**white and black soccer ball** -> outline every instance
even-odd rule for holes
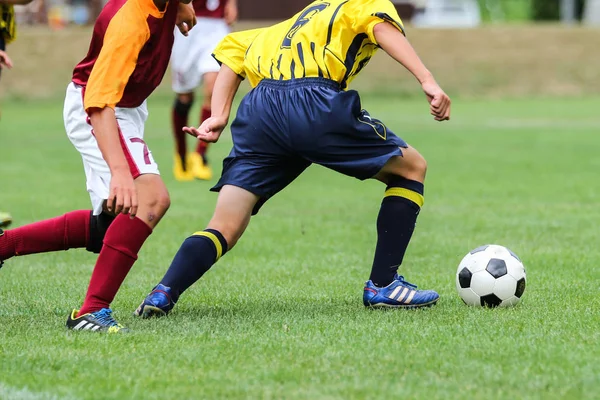
[[[473,306],[492,307],[500,307],[513,306],[519,303],[526,286],[526,275],[524,266],[519,257],[508,248],[498,245],[485,245],[472,250],[463,258],[458,267],[456,277],[456,285],[459,295],[465,304]]]

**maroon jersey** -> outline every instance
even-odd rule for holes
[[[224,19],[224,11],[227,0],[193,0],[193,6],[197,16],[202,17],[215,18]]]
[[[85,87],[84,106],[87,111],[89,108],[120,107],[132,108],[141,105],[160,83],[168,66],[174,39],[173,35],[179,3],[179,0],[171,0],[164,11],[159,11],[152,0],[110,0],[102,11],[95,25],[88,54],[74,69],[73,78],[74,83]]]

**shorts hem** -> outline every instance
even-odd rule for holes
[[[376,171],[375,172],[371,174],[365,174],[365,177],[358,177],[356,178],[362,181],[369,179],[372,179],[382,170],[385,165],[392,157],[399,156],[403,157],[403,153],[401,149],[399,148],[397,149],[396,149],[392,152],[380,157],[381,161],[379,165],[377,166],[372,169]]]

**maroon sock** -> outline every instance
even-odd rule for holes
[[[197,147],[196,152],[201,155],[205,163],[206,163],[206,154],[208,146],[208,143],[203,141],[199,141]],[[211,116],[211,109],[208,107],[203,107],[201,111],[201,117],[200,124]]]
[[[31,254],[86,247],[89,239],[90,222],[91,214],[91,210],[79,210],[70,212],[59,217],[37,222],[17,228],[5,231],[0,238],[0,260],[5,260],[14,256]]]
[[[143,244],[152,232],[151,228],[139,218],[132,219],[127,215],[119,214],[112,223],[106,233],[102,248],[93,271],[87,293],[83,304],[77,316],[109,307],[126,276],[134,263],[137,259],[137,255]]]
[[[188,121],[189,111],[191,107],[191,103],[187,104],[179,102],[177,99],[172,111],[172,122],[173,132],[176,144],[177,153],[181,160],[183,168],[185,169],[186,154],[187,150],[186,137],[187,134],[182,130],[185,126],[188,126]]]

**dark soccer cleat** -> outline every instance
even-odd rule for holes
[[[413,308],[428,307],[433,305],[439,300],[439,294],[431,290],[417,290],[417,286],[405,281],[403,276],[395,275],[394,281],[387,286],[382,288],[376,287],[370,280],[366,282],[364,289],[363,302],[366,307],[374,308],[378,307],[395,308],[405,308],[409,309]]]
[[[175,301],[172,301],[171,288],[170,288],[159,283],[144,300],[134,313],[134,315],[144,318],[159,317],[166,316],[172,309],[175,305]]]
[[[117,333],[128,332],[128,329],[124,327],[115,320],[112,315],[112,309],[104,308],[100,310],[92,313],[85,314],[79,317],[76,317],[78,310],[73,310],[69,316],[66,325],[68,329],[77,330],[94,331],[98,331],[110,333]]]

